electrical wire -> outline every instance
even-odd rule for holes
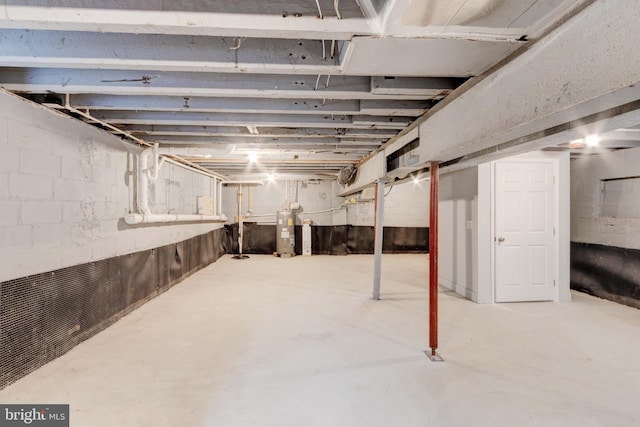
[[[340,0],[334,0],[334,7],[336,15],[339,20],[342,19],[339,9],[339,6]]]
[[[236,45],[232,47],[229,47],[229,50],[238,50],[241,46],[246,37],[237,37],[236,40]]]
[[[323,19],[323,15],[320,5],[319,0],[314,0],[316,1],[317,9],[318,7],[319,18],[322,19]]]

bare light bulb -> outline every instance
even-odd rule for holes
[[[589,135],[584,138],[585,144],[590,147],[594,147],[599,145],[601,138],[600,136],[593,134],[595,135]]]

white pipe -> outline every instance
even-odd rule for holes
[[[226,221],[227,218],[223,215],[221,216],[215,215],[209,216],[205,215],[187,214],[127,214],[124,219],[126,223],[132,225],[144,223],[159,223],[182,222],[207,221]]]
[[[222,211],[222,190],[223,184],[221,180],[218,184],[218,189],[217,187],[218,195],[217,199],[218,201],[218,209],[217,216],[221,217],[223,216]]]
[[[79,115],[97,123],[113,131],[114,133],[122,135],[127,138],[138,143],[139,145],[150,147],[151,145],[142,139],[136,137],[130,133],[122,130],[102,120],[98,119],[87,112],[82,111],[74,107],[70,103],[70,95],[65,93],[65,104],[64,108],[71,112]],[[200,174],[211,177],[216,177],[220,179],[225,179],[224,176],[207,170],[200,166],[183,159],[180,162],[173,159],[166,159],[166,161],[172,164]]]
[[[160,169],[164,163],[166,159],[165,157],[160,158],[159,151],[159,143],[155,143],[153,148],[149,148],[145,150],[141,153],[141,157],[145,153],[144,155],[148,155],[152,150],[154,157],[154,166],[152,171],[147,168],[145,172],[151,180],[157,180]]]
[[[241,214],[242,206],[243,195],[242,190],[242,185],[239,185],[238,189],[237,190],[237,215],[238,221],[241,217],[242,213]]]
[[[145,149],[139,153],[138,168],[138,195],[137,204],[140,214],[130,214],[125,217],[126,224],[155,223],[180,222],[191,221],[226,221],[226,217],[219,212],[215,215],[171,214],[153,214],[149,206],[148,193],[149,180],[156,180],[160,169],[164,162],[164,157],[160,158],[160,154],[166,149],[159,149],[159,144],[155,143],[154,147]],[[154,154],[154,164],[153,169],[149,169],[149,156]],[[214,182],[214,193],[216,192],[215,185],[217,178],[213,176]],[[218,199],[218,206],[220,205],[221,199]],[[217,198],[214,196],[214,204]]]
[[[138,174],[138,197],[137,201],[138,209],[141,214],[147,215],[151,214],[148,199],[148,188],[149,180],[157,180],[160,169],[164,163],[164,158],[159,161],[159,144],[155,143],[153,147],[145,149],[139,153]],[[149,169],[149,156],[153,154],[154,158],[154,164],[153,169]]]
[[[169,158],[165,158],[167,163],[170,163],[174,165],[190,171],[196,173],[213,178],[224,179],[224,176],[217,174],[213,172],[207,172],[203,169],[196,165],[189,162],[187,163],[182,163],[182,161],[187,162],[186,160],[182,159],[179,161]]]
[[[250,217],[250,219],[264,217],[275,217],[278,215],[275,213],[271,213],[273,214],[261,214],[253,215],[253,213]]]
[[[291,206],[291,180],[287,180],[286,183],[286,195],[285,206],[285,210],[290,210]]]
[[[264,181],[256,180],[225,180],[227,181],[222,181],[222,184],[231,185],[264,185]]]
[[[313,211],[307,212],[305,211],[301,212],[295,214],[299,216],[307,215],[323,213],[327,213],[343,209],[346,206],[342,205],[341,206],[324,210]]]
[[[159,151],[157,144],[153,148],[149,148],[140,152],[138,162],[138,186],[137,201],[140,214],[128,214],[125,218],[126,224],[134,224],[160,222],[203,221],[226,221],[227,218],[220,212],[216,215],[212,216],[180,214],[152,214],[149,207],[148,200],[148,184],[149,178],[157,179],[159,170],[165,161],[193,172],[214,178],[225,179],[223,175],[215,174],[206,170],[198,165],[182,159],[180,162],[172,159],[163,158],[159,160]],[[87,112],[81,111],[70,105],[69,98],[69,93],[65,95],[65,109],[76,114],[94,121],[148,148],[150,144],[141,139],[110,124],[94,117]],[[154,172],[153,176],[148,170],[148,157],[152,151],[155,153]],[[235,145],[231,145],[231,151],[235,150]],[[220,202],[221,200],[221,184],[220,186]]]
[[[138,179],[137,204],[139,212],[144,215],[149,215],[151,212],[148,201],[148,189],[149,179],[148,168],[149,156],[151,149],[146,149],[139,153],[138,160]]]
[[[219,149],[215,149],[196,147],[161,147],[158,152],[163,155],[190,156],[222,156],[231,154],[235,149],[235,145],[231,144],[228,144]]]

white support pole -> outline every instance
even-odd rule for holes
[[[218,191],[217,201],[218,199],[218,209],[217,216],[222,216],[222,191],[223,183],[221,180],[218,184],[217,193]]]
[[[212,208],[213,215],[217,215],[218,213],[218,180],[217,178],[213,178],[213,183],[211,187],[211,203],[213,203],[213,210]]]
[[[389,181],[384,178],[379,178],[376,182],[375,211],[374,238],[374,272],[373,295],[373,300],[380,300],[380,295],[381,269],[383,238],[384,203],[384,199],[385,183]]]

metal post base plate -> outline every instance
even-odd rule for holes
[[[434,354],[433,355],[431,350],[425,350],[424,352],[429,359],[433,362],[444,362],[444,360],[437,352]]]

